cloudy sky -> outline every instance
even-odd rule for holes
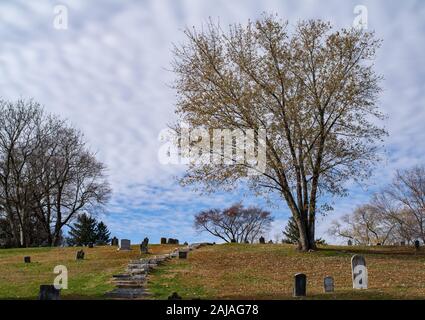
[[[367,7],[368,27],[385,41],[376,61],[376,70],[385,76],[384,89],[380,102],[382,109],[388,116],[385,125],[391,134],[386,143],[387,159],[364,186],[351,185],[349,197],[335,200],[335,212],[319,219],[317,235],[327,238],[326,231],[329,222],[366,200],[373,192],[389,181],[397,168],[406,168],[425,161],[425,69],[423,55],[425,51],[425,3],[421,0],[390,1],[386,0],[362,1],[264,0],[260,1],[234,0],[162,0],[142,1],[109,0],[31,1],[5,0],[0,2],[0,97],[11,100],[31,97],[44,105],[47,110],[65,117],[84,133],[92,149],[97,151],[99,159],[106,163],[114,194],[103,218],[115,236],[138,242],[146,236],[156,243],[161,236],[178,238],[188,242],[212,239],[205,234],[197,234],[192,228],[193,216],[197,211],[213,207],[223,207],[238,201],[268,207],[265,202],[241,190],[232,194],[218,194],[202,196],[178,185],[174,177],[180,174],[180,168],[161,165],[158,160],[159,133],[174,118],[175,93],[169,86],[173,79],[170,66],[172,44],[184,41],[182,29],[188,26],[199,26],[209,18],[219,19],[223,26],[259,17],[262,12],[275,13],[293,23],[301,19],[319,18],[331,21],[336,27],[350,27],[356,17],[354,9],[358,4]],[[275,218],[271,238],[282,229],[289,213],[284,203],[275,198],[279,206],[269,207]],[[68,9],[68,29],[58,29],[58,10]]]

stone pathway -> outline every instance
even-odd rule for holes
[[[128,265],[125,273],[121,274],[113,275],[113,281],[117,288],[105,294],[108,298],[117,299],[143,299],[150,295],[145,286],[148,274],[157,266],[164,263],[170,259],[179,257],[179,251],[191,251],[207,244],[203,243],[195,243],[182,248],[177,248],[170,253],[131,261]]]

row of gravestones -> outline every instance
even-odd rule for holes
[[[177,245],[179,244],[179,240],[178,239],[168,238],[168,241],[167,238],[163,237],[160,239],[160,243],[163,244],[173,244]]]
[[[419,250],[420,248],[420,242],[419,240],[415,240],[414,242],[414,246],[416,250]],[[353,244],[352,240],[348,240],[347,243],[348,246],[353,246]],[[400,246],[405,246],[406,244],[406,242],[405,241],[401,241],[400,244]],[[382,245],[380,244],[382,243],[377,243],[378,246]]]
[[[365,258],[360,255],[354,255],[351,260],[353,289],[368,289],[368,275]],[[294,278],[294,289],[293,293],[294,297],[301,297],[306,296],[307,290],[307,276],[302,273],[297,273]],[[332,276],[328,276],[324,278],[324,292],[327,293],[334,292],[334,280]]]

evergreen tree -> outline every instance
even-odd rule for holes
[[[289,219],[284,231],[283,232],[284,236],[286,237],[284,240],[284,242],[288,243],[297,244],[299,240],[299,231],[295,221],[293,217],[291,216]]]
[[[98,223],[96,227],[96,243],[100,245],[105,245],[109,244],[110,240],[110,232],[105,224],[102,221]]]
[[[77,217],[77,220],[71,228],[69,232],[70,237],[66,240],[70,246],[74,245],[80,246],[87,245],[90,243],[95,243],[97,239],[97,223],[96,219],[84,213]]]

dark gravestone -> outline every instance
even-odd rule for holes
[[[293,293],[294,297],[301,297],[306,296],[306,275],[301,273],[299,273],[295,275],[294,280],[294,291]]]
[[[111,241],[111,246],[117,246],[119,245],[119,241],[118,238],[114,237],[113,237]]]
[[[329,276],[328,276],[324,278],[324,292],[326,293],[330,292],[334,292],[334,281],[333,277]]]
[[[60,290],[55,288],[55,286],[53,285],[41,285],[40,288],[38,300],[60,300]]]
[[[182,297],[177,294],[176,292],[172,293],[168,298],[168,300],[182,300]]]
[[[120,251],[127,250],[131,250],[131,241],[127,239],[121,239],[121,244],[119,248]]]
[[[188,244],[188,242],[184,242],[184,245],[187,246]]]
[[[347,243],[348,246],[352,246],[353,245],[352,240],[348,240]]]
[[[381,243],[377,243],[377,246],[381,246]]]
[[[77,260],[83,260],[85,255],[85,254],[83,250],[79,250],[78,252],[77,250],[76,259]]]
[[[160,239],[160,243],[163,244],[167,244],[167,239],[163,237]]]
[[[168,240],[168,244],[177,244],[180,242],[176,239],[170,238]]]
[[[265,238],[264,237],[260,237],[259,239],[259,243],[261,244],[265,244]]]
[[[401,241],[400,244],[400,246],[405,246],[405,241]]]
[[[231,243],[236,243],[236,240],[235,239],[231,239]]]
[[[351,260],[352,272],[352,276],[353,288],[356,289],[367,289],[368,287],[368,274],[366,264],[366,262],[363,256],[359,255],[354,255]]]
[[[420,244],[419,240],[415,240],[414,243],[415,249],[418,251],[420,248]]]
[[[24,259],[24,263],[31,263],[31,257],[29,256],[25,256]]]
[[[273,244],[273,241],[271,240],[269,240],[268,244]]]
[[[179,259],[186,259],[187,257],[187,251],[179,251]]]
[[[141,244],[140,247],[141,254],[147,254],[148,252],[148,247],[149,239],[146,237]]]
[[[88,246],[88,248],[93,248],[94,246],[94,244],[93,243],[89,243]]]
[[[249,244],[249,241],[247,240],[244,241],[245,244]]]

